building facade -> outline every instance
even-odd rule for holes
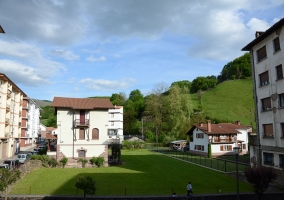
[[[108,144],[112,141],[119,141],[120,137],[120,134],[123,134],[122,121],[122,113],[121,108],[113,106],[109,99],[93,98],[73,98],[55,97],[51,105],[56,109],[57,119],[57,149],[56,156],[58,160],[65,156],[68,160],[70,162],[79,158],[89,158],[101,156],[108,160]]]
[[[40,111],[42,110],[32,99],[28,97],[24,97],[23,99],[22,114],[22,121],[21,140],[20,147],[24,147],[31,146],[37,142],[40,134],[40,116],[41,118]]]
[[[27,95],[23,91],[16,86],[5,74],[0,73],[0,140],[0,159],[7,158],[12,156],[19,151],[20,147],[20,143],[22,124],[22,116],[23,98]]]
[[[282,49],[284,46],[284,17],[267,30],[263,32],[256,32],[256,38],[242,49],[244,51],[250,51],[252,68],[255,106],[257,140],[250,148],[252,164],[261,165],[282,169],[284,168],[284,81],[283,76],[284,54]]]
[[[234,124],[228,123],[211,124],[211,120],[207,120],[207,124],[200,123],[194,126],[189,130],[187,134],[188,134],[190,139],[189,146],[189,152],[202,155],[208,155],[208,143],[211,147],[212,156],[225,155],[230,154],[234,154],[233,147],[239,147],[242,154],[248,153],[248,133],[251,132],[251,127],[241,125],[239,120]]]

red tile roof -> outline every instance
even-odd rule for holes
[[[229,123],[220,123],[218,124],[211,124],[211,132],[208,132],[207,124],[203,124],[202,127],[200,124],[196,125],[195,125],[189,130],[187,134],[190,134],[191,131],[192,133],[194,129],[197,128],[201,130],[203,132],[207,134],[235,134],[240,133],[239,129],[246,130],[250,129],[251,128],[250,126],[246,126]]]
[[[115,108],[109,99],[95,98],[72,98],[58,97],[54,97],[53,101],[51,105],[52,107],[61,108],[83,109],[106,109]]]

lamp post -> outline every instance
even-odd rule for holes
[[[237,177],[237,200],[239,200],[239,185],[238,170],[238,159],[240,147],[234,147],[233,149],[236,156],[236,170],[237,174],[236,179]]]

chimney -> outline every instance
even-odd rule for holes
[[[203,122],[200,122],[199,125],[201,127],[203,127]]]
[[[255,35],[255,39],[256,38],[263,34],[265,32],[261,31],[256,31]]]
[[[236,125],[241,125],[240,122],[240,120],[237,120],[236,123]]]
[[[210,132],[211,132],[211,120],[207,120],[207,131]]]

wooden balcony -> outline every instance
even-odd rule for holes
[[[74,121],[74,126],[77,127],[81,126],[82,127],[86,127],[87,126],[88,128],[89,124],[89,119],[82,120],[78,119],[77,119],[75,120]]]
[[[210,141],[209,139],[210,143],[233,143],[237,141],[235,139],[231,139],[227,138],[226,140],[226,138],[224,139],[216,138],[218,139],[214,138],[216,139],[210,139]]]

